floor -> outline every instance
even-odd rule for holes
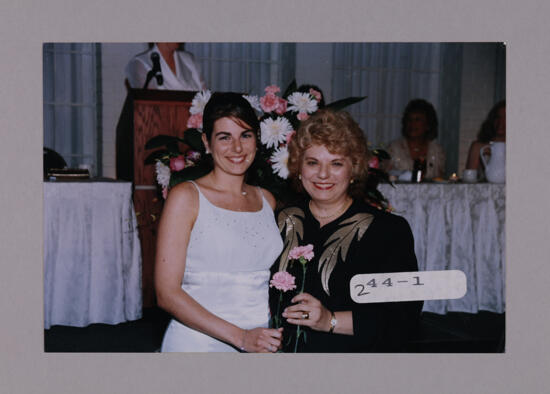
[[[156,352],[160,347],[163,334],[170,317],[160,309],[152,308],[144,310],[143,318],[137,321],[122,323],[117,325],[95,324],[82,328],[63,326],[54,326],[44,332],[44,344],[46,352]],[[449,313],[445,315],[439,315],[431,313],[423,313],[419,331],[412,340],[408,343],[407,352],[420,353],[492,353],[503,352],[505,343],[504,338],[505,315],[482,311],[478,314],[456,313]]]

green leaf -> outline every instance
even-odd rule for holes
[[[381,160],[390,160],[391,158],[391,157],[388,152],[382,149],[375,149],[371,152]]]
[[[167,144],[166,143],[166,147],[170,153],[174,156],[178,156],[182,153],[181,152],[179,148],[178,141],[174,141]]]
[[[333,102],[327,105],[326,104],[326,108],[329,108],[335,111],[338,111],[346,107],[359,102],[368,97],[366,96],[362,96],[364,97],[350,97]]]
[[[158,150],[153,152],[146,157],[144,161],[145,164],[155,164],[156,161],[169,154],[168,150],[163,149],[162,150]]]
[[[295,77],[286,89],[283,94],[282,97],[286,99],[290,94],[297,90],[297,85]]]
[[[177,144],[177,142],[184,142],[181,138],[173,136],[167,135],[157,135],[149,140],[146,144],[145,147],[147,149],[151,149],[168,146],[169,144],[173,144],[173,143]]]
[[[184,133],[184,142],[192,148],[190,149],[192,149],[201,153],[205,152],[205,148],[203,143],[202,140],[202,133],[200,132],[196,129],[187,129]]]

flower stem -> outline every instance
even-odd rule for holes
[[[297,350],[299,339],[302,333],[301,330],[301,326],[299,325],[297,326],[296,335],[296,340],[294,349],[294,353],[297,353]],[[303,293],[305,284],[306,274],[306,264],[302,264],[302,268],[303,274],[301,288],[299,294]]]
[[[277,313],[275,319],[275,328],[277,329],[281,327],[279,327],[280,319],[280,308],[282,301],[282,293],[280,290],[280,295],[277,308]]]

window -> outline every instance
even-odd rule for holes
[[[90,164],[94,167],[94,175],[101,175],[101,121],[100,88],[101,84],[100,71],[100,50],[98,44],[88,43],[49,43],[43,45],[43,52],[44,146],[54,150],[63,156],[69,167],[74,168],[81,164]]]

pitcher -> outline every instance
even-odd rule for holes
[[[485,171],[486,175],[488,181],[492,183],[505,183],[505,156],[506,146],[505,142],[492,142],[488,145],[483,146],[480,150],[480,156],[485,167]],[[488,162],[483,153],[486,148],[490,148],[491,154],[489,161]]]

